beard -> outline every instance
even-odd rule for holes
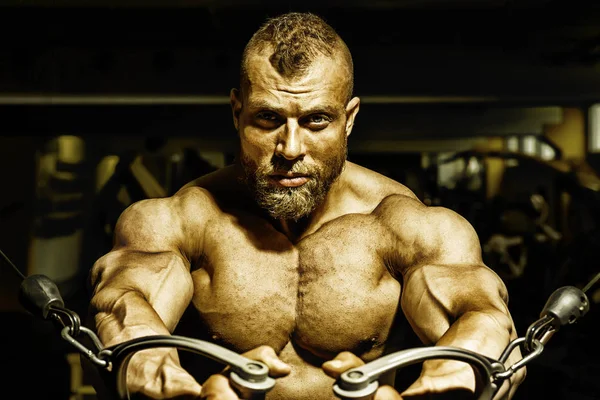
[[[298,160],[288,160],[282,157],[274,156],[268,165],[259,165],[242,153],[239,158],[243,171],[243,180],[252,193],[257,204],[269,214],[272,218],[297,221],[313,212],[324,200],[332,185],[340,175],[343,170],[347,156],[347,143],[345,139],[343,144],[337,153],[320,165],[310,165]],[[275,185],[269,177],[275,173],[288,173],[288,172],[306,175],[310,179],[304,184],[297,187],[283,187]]]

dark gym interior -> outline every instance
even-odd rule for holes
[[[562,0],[350,0],[346,1],[140,0],[13,0],[0,2],[0,122],[0,175],[3,185],[0,198],[0,249],[24,275],[45,274],[57,282],[67,306],[83,315],[88,303],[87,273],[96,259],[110,250],[114,225],[121,212],[136,200],[169,196],[190,180],[233,162],[236,140],[229,103],[229,89],[238,86],[240,54],[250,36],[266,18],[288,11],[311,11],[325,18],[348,44],[355,64],[355,94],[363,100],[349,144],[349,159],[405,183],[424,203],[452,208],[472,223],[479,236],[485,262],[503,278],[510,295],[509,307],[521,337],[539,314],[551,292],[564,285],[583,287],[600,271],[596,251],[600,238],[600,152],[600,5]],[[5,369],[0,398],[16,393],[23,399],[94,400],[94,393],[81,372],[76,349],[61,339],[55,325],[26,313],[17,298],[20,279],[4,258],[0,262],[0,319]],[[528,374],[515,399],[600,399],[600,346],[594,338],[600,300],[600,283],[587,291],[591,308],[585,318],[556,332],[541,356],[529,364]]]

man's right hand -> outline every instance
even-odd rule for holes
[[[200,384],[186,371],[181,367],[178,359],[177,350],[163,348],[140,351],[133,356],[129,364],[127,372],[127,385],[130,392],[137,399],[167,399],[174,400],[195,399],[200,398],[202,388]]]
[[[222,374],[211,375],[202,386],[201,399],[216,400],[240,400],[235,391],[230,385],[228,377],[225,376],[229,368],[226,368]],[[262,362],[267,365],[269,371],[269,375],[274,378],[286,376],[291,372],[291,367],[279,359],[274,349],[268,346],[261,346],[242,354],[242,355],[250,359]]]
[[[176,400],[193,399],[228,400],[239,400],[238,396],[230,384],[227,375],[228,368],[225,368],[222,374],[216,374],[211,376],[201,385],[187,372],[180,366],[176,350],[172,349],[152,349],[138,352],[132,359],[128,368],[127,382],[130,393],[135,394],[135,398],[164,399]],[[269,369],[269,375],[275,378],[288,375],[291,371],[290,367],[279,359],[274,349],[268,346],[260,346],[241,355],[248,358],[265,363]]]

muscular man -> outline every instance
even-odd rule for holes
[[[235,164],[191,182],[170,198],[144,200],[130,206],[118,220],[114,248],[95,263],[90,277],[94,289],[91,305],[94,326],[105,346],[146,335],[178,333],[209,340],[266,363],[277,382],[267,399],[333,399],[333,380],[343,371],[406,346],[407,328],[425,344],[461,346],[495,358],[516,334],[507,306],[507,293],[501,280],[483,264],[477,235],[466,220],[446,208],[425,206],[403,185],[346,160],[347,142],[359,110],[360,99],[353,96],[353,63],[348,47],[329,25],[313,14],[290,13],[268,21],[250,40],[243,54],[240,89],[231,91],[233,119],[241,147]],[[133,357],[129,372],[129,389],[151,398],[172,398],[186,394],[202,398],[237,399],[225,376],[208,361],[190,362],[172,349],[147,350]],[[465,363],[432,361],[424,363],[420,376],[409,388],[392,389],[393,377],[378,392],[378,398],[387,399],[453,391],[475,391],[477,382],[471,368]],[[512,393],[525,374],[521,371],[506,392]]]

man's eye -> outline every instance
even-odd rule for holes
[[[277,128],[282,122],[281,117],[277,114],[270,112],[260,112],[255,115],[255,125],[260,128],[270,130]]]
[[[277,121],[278,118],[277,117],[275,114],[266,112],[262,112],[262,113],[257,114],[257,118],[261,120],[270,121]]]
[[[331,118],[325,115],[321,114],[314,114],[316,115],[311,115],[306,118],[305,122],[308,126],[310,128],[314,130],[318,130],[323,129],[331,122]]]

